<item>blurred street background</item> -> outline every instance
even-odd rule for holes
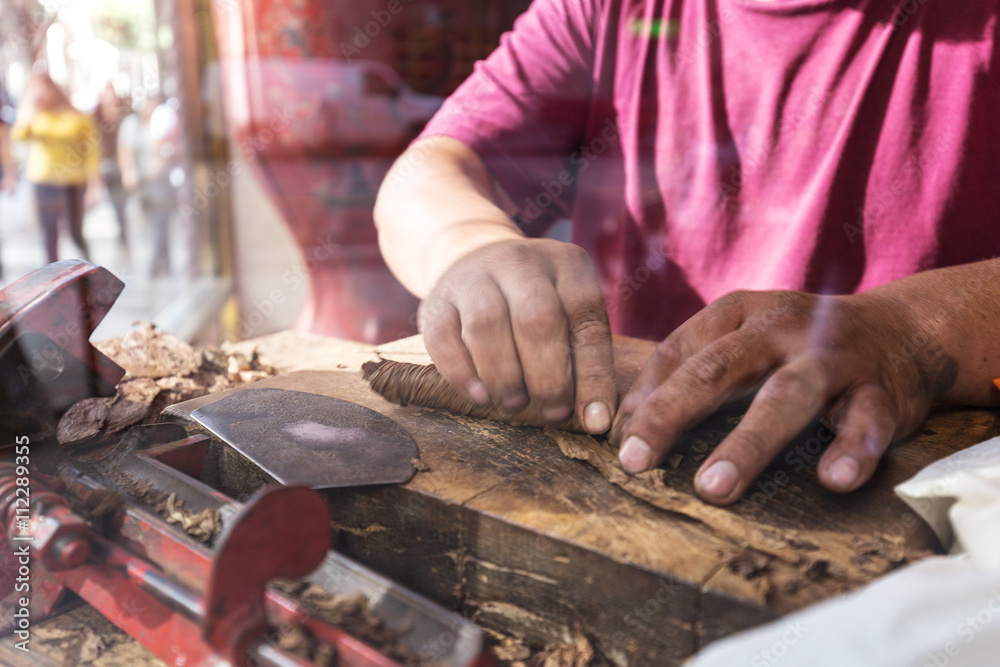
[[[123,252],[118,240],[118,227],[113,208],[105,193],[101,194],[96,206],[87,213],[85,233],[90,243],[91,261],[111,271],[125,283],[125,288],[115,305],[95,333],[95,340],[122,335],[136,321],[153,321],[185,284],[186,279],[182,270],[183,258],[168,274],[153,276],[142,269],[152,263],[151,231],[137,200],[131,200],[127,205],[130,244],[128,253]],[[1,287],[43,265],[45,258],[30,184],[22,180],[15,193],[0,195],[0,255],[4,272],[0,282]],[[68,239],[61,239],[60,256],[73,257],[76,249]],[[179,237],[172,242],[172,256],[182,258],[185,251]]]
[[[378,343],[416,334],[416,300],[395,280],[380,257],[372,215],[376,193],[390,165],[483,57],[487,56],[531,0],[188,0],[0,0],[0,119],[12,138],[12,192],[0,193],[0,287],[57,258],[87,258],[123,279],[126,289],[94,336],[99,339],[124,334],[135,320],[151,321],[191,342],[208,343],[252,338],[287,329]],[[88,116],[100,130],[100,182],[88,189],[82,226],[66,213],[56,246],[52,244],[51,201],[45,202],[30,165],[43,142],[24,133],[31,119],[41,117],[34,103],[41,78],[49,82],[49,97],[63,102],[57,111]]]

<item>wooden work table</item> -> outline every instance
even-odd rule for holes
[[[365,346],[285,334],[257,341],[262,354],[275,366],[292,373],[261,381],[260,385],[320,393],[356,402],[392,417],[412,434],[429,469],[405,485],[327,491],[339,533],[336,547],[406,585],[491,627],[542,644],[571,639],[577,625],[614,663],[638,665],[677,665],[710,641],[858,586],[936,545],[930,532],[892,493],[893,487],[933,460],[997,434],[997,414],[986,410],[953,410],[936,414],[913,440],[891,449],[871,484],[847,496],[824,491],[815,480],[815,467],[829,433],[820,426],[807,431],[749,493],[751,500],[717,513],[721,524],[655,508],[618,489],[587,464],[566,458],[545,431],[396,406],[369,391],[358,370],[374,351]],[[674,459],[667,485],[684,494],[693,495],[692,476],[706,454],[735,424],[739,416],[719,416],[690,434]],[[234,496],[245,496],[262,478],[236,455],[221,449],[218,482]],[[652,349],[652,343],[628,338],[615,341],[619,387],[628,387]],[[381,354],[397,360],[428,361],[419,338],[381,347]],[[189,413],[214,398],[206,397],[168,409],[163,417],[190,424]]]
[[[359,372],[362,363],[377,356],[371,346],[300,334],[284,333],[245,343],[284,374],[254,384],[329,395],[359,403],[390,416],[411,433],[428,468],[405,485],[326,491],[338,533],[335,547],[417,591],[466,614],[484,626],[523,637],[538,645],[570,640],[578,627],[614,664],[675,666],[712,640],[856,587],[935,544],[929,530],[892,494],[892,488],[931,461],[998,434],[997,413],[981,410],[952,410],[934,414],[919,434],[890,451],[871,484],[846,497],[823,490],[814,479],[823,427],[810,428],[749,492],[751,499],[717,514],[727,527],[650,506],[614,486],[588,464],[567,458],[543,430],[474,420],[393,405],[369,391]],[[724,414],[692,432],[673,458],[667,485],[683,494],[693,495],[692,477],[705,453],[733,427],[739,416]],[[267,478],[232,451],[219,444],[213,448],[212,482],[236,498],[245,497]],[[652,348],[652,343],[623,338],[615,342],[619,385],[628,386]],[[383,346],[379,352],[396,360],[428,362],[418,338]],[[221,395],[213,395],[168,408],[161,417],[195,427],[189,413]],[[160,664],[131,659],[130,665]]]

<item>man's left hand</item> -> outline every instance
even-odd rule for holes
[[[620,459],[626,471],[636,473],[657,465],[685,431],[726,403],[757,392],[743,420],[704,462],[694,481],[700,497],[721,506],[735,502],[783,448],[815,418],[822,415],[838,425],[837,434],[820,461],[817,473],[824,487],[843,492],[854,490],[870,478],[889,443],[916,430],[932,404],[953,386],[958,372],[957,362],[927,335],[917,350],[907,344],[920,324],[912,309],[891,295],[876,291],[852,296],[820,296],[795,292],[735,292],[707,306],[659,344],[621,405],[612,433],[612,441],[621,444]]]

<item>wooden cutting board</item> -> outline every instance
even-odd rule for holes
[[[714,523],[653,507],[622,491],[585,463],[567,458],[545,431],[391,405],[368,389],[359,372],[361,362],[374,356],[370,347],[288,333],[254,342],[266,360],[282,370],[322,366],[328,369],[297,371],[253,384],[323,394],[359,403],[391,417],[413,435],[427,468],[406,485],[335,490],[327,492],[338,533],[336,547],[413,589],[473,617],[484,626],[519,635],[536,644],[571,640],[578,626],[614,664],[676,666],[708,642],[863,584],[937,544],[928,530],[891,490],[931,461],[998,434],[997,413],[983,410],[950,410],[934,414],[917,437],[890,450],[872,483],[848,496],[827,492],[815,480],[815,467],[828,434],[821,425],[808,429],[748,491],[749,499],[718,513]],[[688,433],[666,477],[669,488],[693,496],[692,475],[709,450],[736,424],[739,415],[722,415]],[[234,452],[217,444],[209,481],[238,498],[269,480]],[[631,339],[616,339],[616,365],[621,388],[630,385],[654,344]],[[225,394],[217,394],[167,408],[162,418],[181,422],[196,430],[189,413]],[[419,338],[387,347],[388,356],[403,360],[424,358]]]

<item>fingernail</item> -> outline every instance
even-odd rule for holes
[[[562,406],[560,407],[550,407],[542,410],[542,415],[545,420],[549,422],[558,422],[566,420],[570,416],[572,409],[566,406]]]
[[[598,434],[606,432],[610,428],[611,422],[611,414],[610,410],[606,404],[602,402],[592,402],[584,409],[584,425],[588,432],[592,434]]]
[[[508,410],[515,411],[525,407],[528,401],[526,395],[522,393],[519,393],[515,395],[506,397],[502,402],[503,407]]]
[[[639,473],[644,471],[651,467],[652,463],[652,452],[648,444],[643,440],[636,436],[630,436],[623,445],[619,453],[619,459],[625,471],[631,473]]]
[[[698,477],[697,484],[700,491],[706,495],[718,498],[726,498],[731,494],[739,479],[739,472],[736,466],[730,461],[722,460],[713,464]]]
[[[490,397],[488,392],[484,385],[480,381],[476,380],[469,383],[467,390],[471,398],[476,402],[482,405],[490,404]]]
[[[609,442],[614,446],[620,446],[623,435],[627,430],[632,416],[620,412],[612,425],[609,435]]]
[[[851,457],[842,457],[830,465],[828,472],[831,480],[838,486],[845,489],[852,488],[856,482],[860,472],[860,467],[858,461]]]

